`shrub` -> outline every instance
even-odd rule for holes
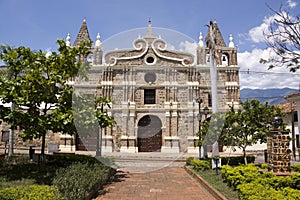
[[[285,188],[284,187],[282,191],[283,195],[287,198],[285,199],[291,200],[300,199],[300,190],[293,189],[288,187]]]
[[[239,185],[243,183],[249,183],[252,181],[256,180],[260,175],[260,174],[258,169],[259,168],[252,164],[248,164],[250,165],[242,165],[234,168],[228,165],[222,166],[221,170],[222,176],[225,180],[229,186],[236,188]]]
[[[244,164],[244,157],[242,156],[234,156],[230,157],[222,157],[221,160],[222,165],[226,165],[237,166],[243,164]],[[247,156],[246,158],[248,163],[254,163],[255,159],[255,157],[253,156]]]
[[[222,176],[225,181],[228,185],[233,187],[237,189],[238,193],[239,199],[256,199],[258,200],[263,199],[278,199],[285,200],[300,199],[300,174],[292,174],[286,177],[279,177],[274,174],[270,172],[266,172],[262,174],[259,173],[258,168],[252,164],[247,165],[243,165],[236,167],[232,167],[227,165],[223,166],[221,170]]]
[[[186,165],[188,166],[192,165],[192,161],[196,158],[192,157],[188,157],[187,159],[186,157]]]
[[[300,190],[300,174],[291,174],[290,176],[286,177],[287,187],[290,187],[294,189]]]
[[[195,160],[195,159],[191,161],[192,165],[194,170],[199,171],[204,171],[210,169],[211,169],[211,162],[208,160]]]
[[[261,164],[260,168],[263,169],[268,169],[268,164]]]
[[[109,177],[110,173],[110,168],[96,163],[89,164],[87,163],[76,163],[78,164],[73,164],[65,168],[59,169],[53,181],[53,185],[57,187],[60,193],[66,200],[83,199],[91,192],[93,191],[98,184],[104,185]]]
[[[265,185],[254,183],[245,183],[243,184],[242,184],[237,187],[238,195],[240,200],[248,200],[252,199],[259,200],[264,200],[285,199],[285,197],[281,192],[277,191],[271,187],[266,187]]]
[[[300,164],[296,164],[291,166],[292,171],[297,172],[299,172],[300,174]]]
[[[60,167],[64,167],[70,165],[74,163],[99,163],[99,161],[94,157],[86,155],[70,154],[56,154],[52,155],[46,155],[46,160],[48,165],[54,165]]]
[[[284,188],[279,190],[275,190],[275,189],[267,185],[260,184],[256,183],[252,182],[254,183],[250,183],[242,184],[237,187],[238,195],[240,200],[248,200],[252,199],[259,200],[272,200],[276,199],[285,200],[291,200],[300,199],[300,191],[298,190],[287,187]]]
[[[42,185],[32,185],[30,186],[20,186],[12,188],[8,188],[1,190],[0,191],[0,200],[27,200],[63,200],[61,199],[63,198],[59,197],[57,188],[53,186]]]

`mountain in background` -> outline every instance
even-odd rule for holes
[[[245,88],[240,90],[241,94],[240,97],[242,101],[245,101],[247,99],[251,100],[252,99],[256,99],[260,101],[261,103],[268,102],[272,105],[282,103],[287,101],[284,98],[284,96],[294,93],[296,93],[300,91],[296,89],[287,88],[283,88],[259,89],[251,89]]]

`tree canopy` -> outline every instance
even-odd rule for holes
[[[282,7],[277,11],[271,8],[270,9],[276,14],[266,31],[264,31],[264,35],[266,43],[272,50],[276,55],[267,60],[261,58],[260,62],[269,64],[269,69],[276,67],[280,67],[284,66],[288,68],[292,72],[296,72],[300,67],[300,20],[299,16],[293,16],[286,10]]]
[[[0,79],[0,98],[3,103],[13,103],[14,109],[0,105],[0,119],[9,123],[12,128],[19,127],[22,131],[21,137],[25,140],[36,138],[42,138],[42,154],[44,153],[45,147],[45,136],[47,131],[62,132],[70,134],[76,134],[76,129],[74,122],[74,117],[72,107],[72,102],[74,98],[72,86],[68,84],[68,80],[77,76],[80,74],[84,76],[88,67],[86,64],[78,61],[78,57],[88,55],[90,43],[83,43],[78,47],[70,47],[62,40],[58,40],[58,52],[53,52],[50,54],[40,51],[33,51],[29,48],[23,46],[15,48],[8,46],[1,46],[0,51],[0,58],[6,65],[6,71]],[[108,117],[104,117],[103,113],[97,109],[98,103],[106,104],[108,100],[101,98],[94,97],[93,102],[94,104],[92,112],[96,114],[93,117],[102,125],[109,125],[114,122]],[[80,97],[76,94],[83,101],[84,96]]]
[[[246,100],[245,102],[241,102],[241,109],[235,110],[232,108],[226,115],[223,131],[220,138],[224,145],[231,146],[236,146],[242,149],[244,154],[245,162],[246,164],[246,148],[258,142],[262,143],[266,142],[266,136],[269,130],[275,116],[284,116],[284,113],[277,107],[268,104],[267,102],[263,104],[255,99],[250,100]]]

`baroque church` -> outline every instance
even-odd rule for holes
[[[167,152],[171,153],[190,152],[198,152],[197,142],[198,138],[197,134],[202,124],[212,111],[211,79],[210,74],[211,62],[208,35],[215,34],[217,77],[217,103],[219,112],[226,112],[231,105],[238,107],[240,98],[239,69],[237,61],[237,49],[234,45],[231,34],[229,38],[229,42],[227,46],[216,21],[212,22],[214,34],[209,31],[205,39],[200,32],[199,41],[195,50],[196,54],[166,48],[168,41],[153,33],[151,21],[149,21],[147,31],[144,36],[138,36],[133,42],[132,48],[111,50],[104,53],[99,33],[95,42],[90,49],[90,53],[83,61],[90,63],[90,69],[89,80],[80,82],[74,81],[70,83],[78,90],[88,93],[94,93],[98,96],[112,99],[111,105],[102,109],[117,122],[111,127],[101,128],[101,152]],[[87,138],[78,135],[72,143],[76,145],[76,150],[95,150],[96,136]],[[86,21],[84,19],[73,46],[77,46],[83,41],[91,40]],[[65,43],[72,47],[69,33]],[[59,145],[63,148],[67,143]]]

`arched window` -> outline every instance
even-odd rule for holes
[[[227,54],[222,54],[222,66],[228,66],[229,65],[229,61],[228,56]]]

